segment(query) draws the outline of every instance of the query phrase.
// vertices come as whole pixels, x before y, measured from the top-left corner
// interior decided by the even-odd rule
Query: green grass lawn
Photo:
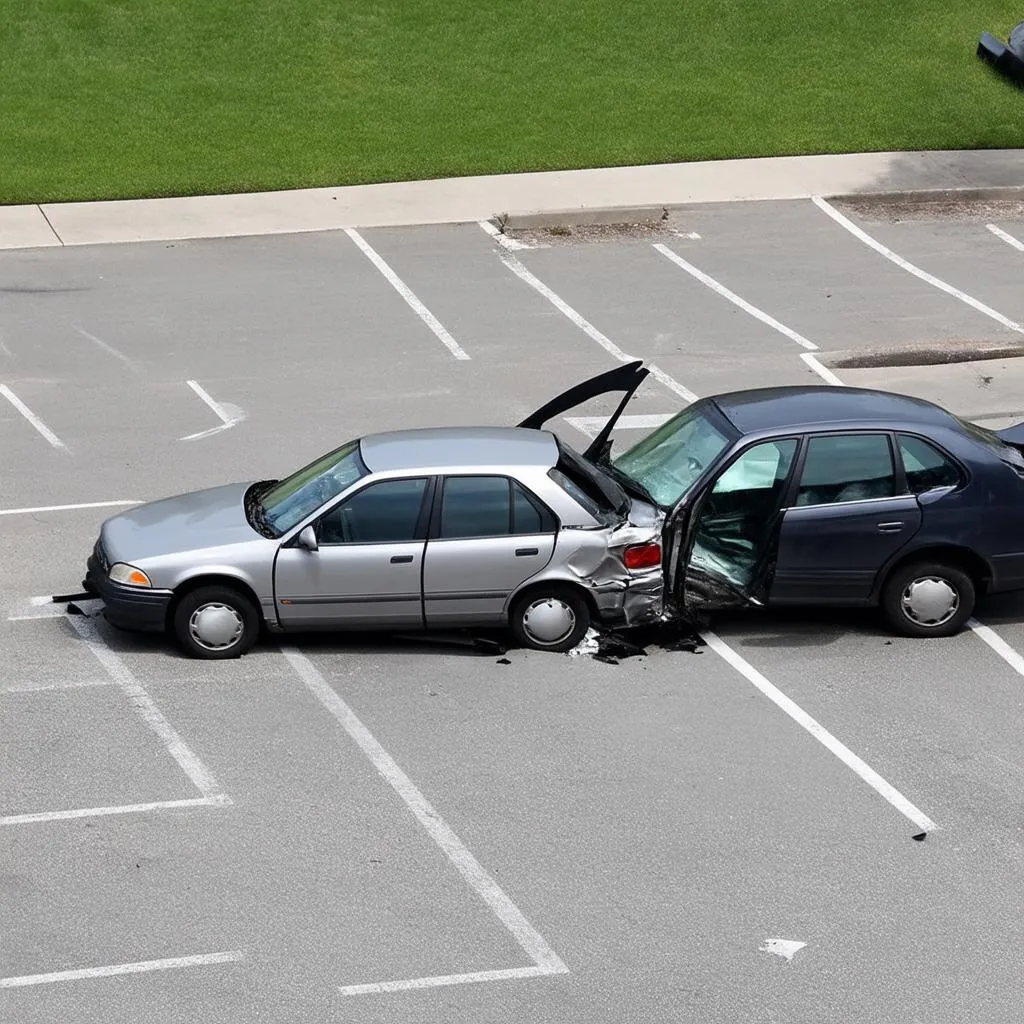
[[[0,0],[0,203],[242,191],[502,172],[764,155],[899,149],[1024,147],[1024,96],[990,72],[975,56],[978,36],[987,29],[1004,38],[1024,10],[999,0],[954,5],[948,0],[454,0],[16,0]]]

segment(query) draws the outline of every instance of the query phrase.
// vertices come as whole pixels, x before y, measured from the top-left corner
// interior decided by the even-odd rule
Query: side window
[[[888,436],[880,434],[840,435],[811,438],[808,443],[796,504],[801,505],[829,504],[890,497],[896,494],[894,465]]]
[[[950,459],[928,442],[916,437],[905,435],[898,435],[898,441],[906,477],[908,488],[915,495],[936,487],[955,486],[961,482],[962,475],[959,469]]]
[[[521,485],[514,481],[511,483],[513,516],[512,532],[517,535],[547,533],[553,533],[556,528],[556,523],[551,513],[525,490]]]
[[[425,478],[383,481],[367,487],[343,502],[320,520],[317,528],[318,542],[322,544],[403,542],[417,539],[416,532],[427,482]]]
[[[440,538],[465,538],[499,536],[508,536],[512,531],[512,516],[509,479],[502,477],[486,476],[446,477],[443,490],[441,509]]]
[[[745,452],[719,476],[712,489],[712,494],[723,494],[737,491],[764,490],[781,487],[788,475],[796,449],[797,442],[794,438],[757,444]]]

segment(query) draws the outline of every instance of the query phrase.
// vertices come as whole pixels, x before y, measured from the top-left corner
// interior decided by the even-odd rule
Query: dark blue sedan
[[[911,636],[948,636],[960,631],[971,615],[978,595],[1024,588],[1024,424],[997,433],[965,421],[938,406],[916,398],[857,388],[820,386],[756,389],[714,396],[695,402],[623,454],[611,458],[608,437],[620,412],[648,372],[637,362],[575,387],[521,425],[532,426],[602,391],[624,391],[624,399],[586,455],[624,487],[662,509],[667,612],[693,617],[705,611],[742,606],[879,606],[895,630]]]

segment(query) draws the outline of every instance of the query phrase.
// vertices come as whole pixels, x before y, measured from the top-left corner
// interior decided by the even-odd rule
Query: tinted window
[[[909,490],[914,494],[919,494],[932,488],[959,485],[961,478],[961,474],[957,466],[946,456],[932,445],[922,439],[906,435],[898,435],[899,446]]]
[[[417,540],[416,531],[427,481],[422,479],[416,479],[383,481],[369,486],[346,500],[319,521],[318,540],[323,544],[376,542],[381,543]]]
[[[797,505],[827,504],[888,497],[895,495],[895,477],[889,441],[885,435],[846,435],[813,438],[809,441],[797,499]]]
[[[556,525],[551,513],[516,482],[512,482],[513,518],[513,533],[518,535],[554,532]]]
[[[445,480],[442,500],[440,538],[466,538],[510,535],[511,529],[510,486],[506,477],[450,477]]]

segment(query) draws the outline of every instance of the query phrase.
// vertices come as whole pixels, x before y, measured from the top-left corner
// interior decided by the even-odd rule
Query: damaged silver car
[[[439,428],[383,433],[352,440],[282,480],[231,484],[142,505],[106,520],[88,563],[85,589],[103,599],[107,620],[122,628],[170,632],[190,655],[211,660],[240,656],[254,644],[263,626],[273,632],[320,630],[417,630],[507,626],[524,647],[563,652],[578,644],[592,622],[610,626],[639,624],[662,617],[662,513],[596,464],[618,414],[646,372],[636,363],[583,383],[515,428]],[[541,425],[551,417],[594,395],[621,389],[626,395],[589,451],[579,454]]]

